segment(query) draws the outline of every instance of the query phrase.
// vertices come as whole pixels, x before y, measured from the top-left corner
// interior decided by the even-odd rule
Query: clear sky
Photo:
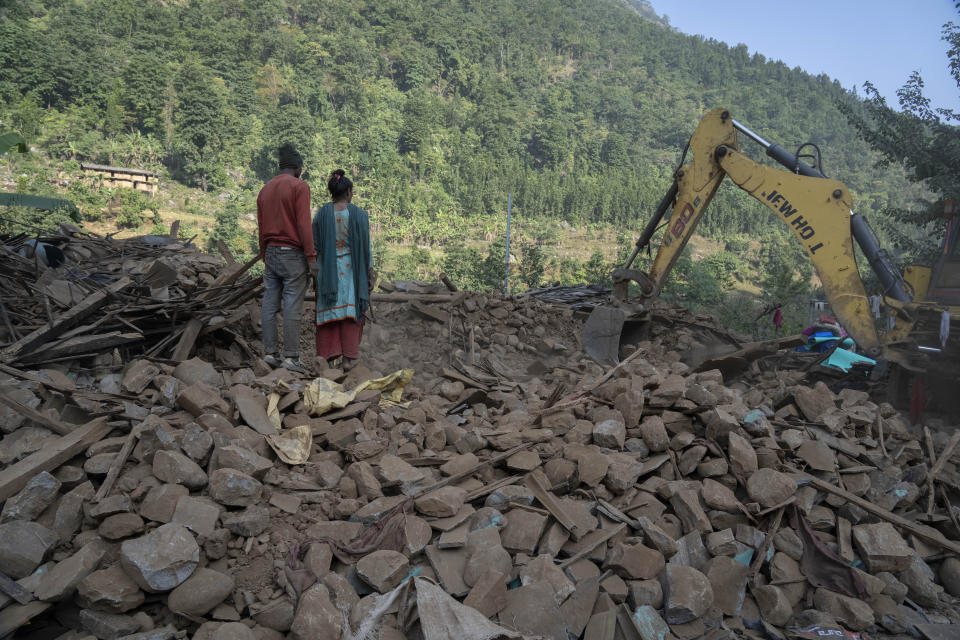
[[[960,91],[948,70],[947,45],[941,38],[942,25],[951,21],[960,24],[960,16],[952,0],[808,0],[804,1],[764,0],[649,0],[657,13],[667,15],[672,26],[684,33],[708,37],[734,45],[746,43],[751,53],[758,52],[770,59],[780,60],[792,67],[798,66],[813,74],[825,73],[849,89],[856,86],[861,97],[863,83],[869,80],[894,108],[900,108],[895,91],[904,84],[913,70],[919,71],[925,83],[924,93],[933,106],[960,110]]]

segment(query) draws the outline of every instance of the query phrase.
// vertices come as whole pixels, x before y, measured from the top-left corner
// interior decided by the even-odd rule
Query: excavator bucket
[[[620,341],[623,327],[628,315],[621,308],[609,306],[598,306],[592,311],[583,327],[582,336],[582,343],[584,351],[589,357],[602,366],[613,366],[619,362]]]
[[[620,268],[613,271],[613,299],[610,304],[595,307],[588,318],[582,330],[581,339],[584,352],[597,363],[604,366],[613,366],[620,362],[620,346],[645,338],[649,328],[649,313],[642,304],[627,303],[630,281],[636,281],[644,294],[653,290],[653,285],[646,273],[628,268]],[[627,264],[633,261],[634,255]]]

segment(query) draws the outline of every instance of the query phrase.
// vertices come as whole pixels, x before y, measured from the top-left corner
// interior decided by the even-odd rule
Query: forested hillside
[[[424,275],[447,268],[472,287],[494,283],[497,262],[483,259],[503,228],[508,192],[521,230],[519,287],[556,279],[570,281],[603,273],[619,247],[621,254],[663,194],[686,141],[704,110],[725,105],[740,120],[790,149],[811,140],[823,149],[825,170],[854,189],[862,213],[906,204],[917,195],[897,168],[874,169],[873,156],[837,107],[841,102],[859,110],[859,98],[825,75],[814,76],[736,47],[679,33],[660,22],[649,2],[608,0],[260,0],[251,3],[232,0],[9,0],[0,9],[0,115],[4,128],[20,131],[36,151],[31,159],[9,156],[3,161],[25,190],[68,192],[91,219],[128,210],[125,225],[150,223],[136,212],[175,205],[210,220],[208,232],[240,249],[249,247],[248,215],[256,192],[273,170],[273,151],[282,141],[294,141],[306,158],[307,179],[320,202],[325,176],[336,166],[350,170],[376,226],[377,256],[394,275]],[[695,301],[716,304],[725,287],[777,280],[792,296],[807,288],[809,268],[783,227],[731,184],[723,186],[699,232],[716,243],[708,265],[681,262],[676,288]],[[159,170],[180,199],[151,204],[93,194],[79,181],[62,179],[79,171],[80,160]],[[589,263],[564,254],[574,227],[580,253],[602,249]],[[204,192],[189,197],[177,184]]]

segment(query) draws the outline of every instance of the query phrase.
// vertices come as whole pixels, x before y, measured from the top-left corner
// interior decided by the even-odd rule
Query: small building
[[[102,176],[103,184],[109,187],[124,187],[142,191],[154,195],[158,188],[158,176],[153,172],[139,169],[118,167],[88,163],[81,163],[81,167],[87,175],[95,175]]]

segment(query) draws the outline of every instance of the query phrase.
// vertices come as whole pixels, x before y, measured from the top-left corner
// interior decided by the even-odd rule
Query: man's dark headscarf
[[[303,163],[303,158],[291,144],[288,143],[281,146],[278,151],[279,169],[298,169],[302,167]]]

